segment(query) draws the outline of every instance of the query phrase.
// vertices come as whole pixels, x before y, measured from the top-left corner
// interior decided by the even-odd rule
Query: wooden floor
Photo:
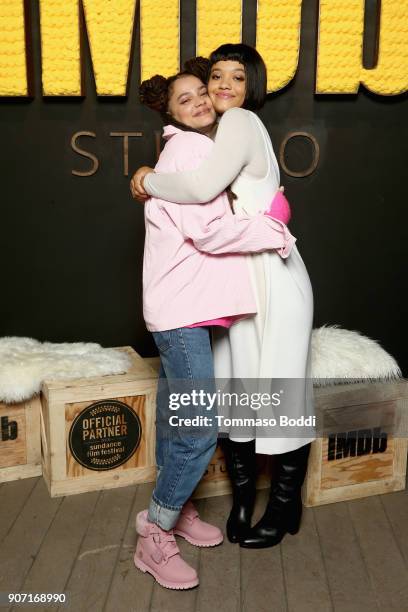
[[[153,485],[144,485],[51,499],[41,477],[0,484],[0,592],[66,592],[70,601],[61,610],[89,611],[226,612],[331,611],[408,611],[408,491],[305,509],[301,531],[295,536],[286,536],[280,546],[260,551],[242,549],[225,541],[223,545],[212,549],[197,549],[179,539],[182,554],[199,571],[200,587],[189,591],[170,591],[157,585],[151,577],[136,570],[133,564],[135,541],[134,519],[137,512],[147,507]],[[197,501],[197,505],[204,518],[223,527],[230,505],[230,496]],[[256,515],[260,516],[267,492],[258,493]]]

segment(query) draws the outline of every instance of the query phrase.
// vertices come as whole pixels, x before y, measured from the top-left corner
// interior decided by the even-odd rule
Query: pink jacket
[[[145,223],[146,231],[143,268],[143,311],[147,329],[151,331],[162,331],[190,325],[194,323],[233,315],[256,314],[256,306],[247,265],[244,253],[258,253],[266,250],[277,249],[282,258],[287,258],[296,240],[282,222],[260,213],[254,216],[236,216],[232,213],[226,194],[222,193],[210,203],[181,205],[151,197],[145,204]],[[194,132],[186,132],[170,125],[165,127],[163,135],[167,142],[155,168],[157,172],[165,173],[196,169],[210,153],[213,143],[209,138]]]

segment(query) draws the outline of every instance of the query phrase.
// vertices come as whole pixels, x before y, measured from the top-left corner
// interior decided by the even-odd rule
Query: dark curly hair
[[[198,77],[203,83],[207,83],[209,74],[210,66],[210,60],[201,56],[197,56],[188,60],[184,63],[183,71]]]
[[[164,112],[166,110],[168,101],[168,86],[167,79],[160,75],[156,75],[142,82],[139,91],[140,102],[153,110],[160,112]]]
[[[210,63],[208,59],[201,57],[197,57],[186,61],[181,71],[173,76],[166,78],[161,75],[155,75],[149,79],[142,82],[139,89],[139,95],[141,103],[160,113],[165,121],[168,121],[167,109],[173,83],[180,78],[191,75],[200,79],[203,83],[207,83],[209,69]]]

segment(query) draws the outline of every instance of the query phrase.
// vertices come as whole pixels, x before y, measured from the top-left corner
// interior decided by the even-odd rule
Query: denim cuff
[[[178,520],[181,510],[175,510],[166,508],[162,506],[152,498],[149,505],[148,514],[148,520],[158,525],[164,530],[168,531],[174,527]]]

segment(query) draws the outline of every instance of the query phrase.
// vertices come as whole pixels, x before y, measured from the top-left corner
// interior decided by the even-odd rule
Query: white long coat
[[[213,327],[213,347],[216,379],[259,379],[260,389],[268,386],[268,382],[280,379],[297,379],[287,385],[290,389],[290,417],[313,416],[313,390],[310,378],[311,370],[311,337],[313,318],[313,292],[305,265],[295,244],[288,259],[282,259],[277,253],[272,251],[247,256],[258,309],[258,315],[236,322],[229,330]],[[256,214],[267,208],[280,185],[279,168],[268,133],[262,122],[256,117],[256,123],[262,132],[269,162],[266,178],[256,180],[239,175],[231,187],[238,198],[234,203],[235,212],[239,215],[241,210],[250,215]],[[291,437],[286,437],[282,430],[275,428],[272,436],[266,438],[264,429],[255,431],[257,453],[276,454],[296,449],[315,439],[314,431],[309,428],[291,429]],[[272,415],[270,408],[258,412],[254,416]]]

